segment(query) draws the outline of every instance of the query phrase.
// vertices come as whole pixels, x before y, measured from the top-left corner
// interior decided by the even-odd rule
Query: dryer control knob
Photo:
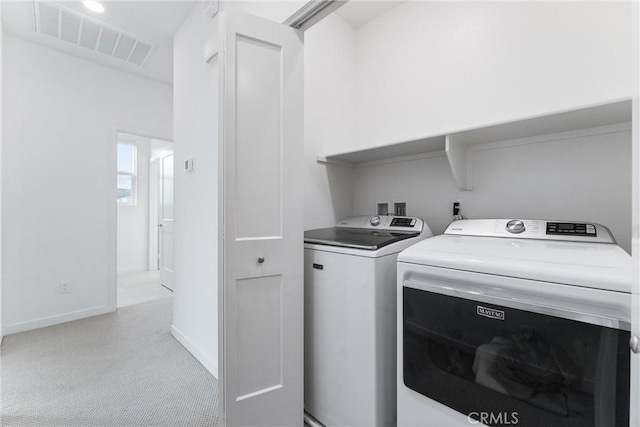
[[[379,216],[375,216],[370,219],[370,224],[373,226],[378,226],[381,222],[381,218]]]
[[[512,233],[516,234],[524,232],[526,228],[524,222],[520,220],[512,220],[508,222],[506,226],[506,230]]]

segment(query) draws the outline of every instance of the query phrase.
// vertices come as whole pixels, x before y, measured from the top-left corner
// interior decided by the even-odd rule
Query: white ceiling
[[[155,49],[144,67],[139,67],[80,46],[35,32],[34,11],[34,3],[30,0],[3,1],[2,19],[4,30],[7,34],[46,46],[79,57],[113,67],[157,81],[169,84],[173,84],[173,36],[198,1],[188,0],[151,0],[101,0],[105,7],[105,12],[100,14],[90,11],[78,0],[59,0],[55,3],[139,37],[155,45]],[[404,1],[351,0],[336,12],[352,26],[357,28],[375,19]]]
[[[404,2],[399,0],[393,1],[383,1],[351,0],[343,6],[338,9],[336,13],[349,23],[352,27],[356,29],[369,22],[372,21],[386,12]]]
[[[40,44],[83,58],[139,75],[162,83],[173,84],[173,35],[193,8],[196,1],[132,1],[102,0],[106,12],[101,14],[89,11],[80,1],[55,1],[58,4],[137,36],[155,45],[155,49],[144,67],[139,67],[94,51],[34,31],[34,7],[32,1],[3,1],[2,10],[3,29],[8,34]]]

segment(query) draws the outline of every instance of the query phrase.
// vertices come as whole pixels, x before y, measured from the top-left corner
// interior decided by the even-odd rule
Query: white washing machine
[[[396,275],[397,253],[433,234],[425,222],[419,218],[391,216],[357,216],[344,219],[332,228],[305,231],[305,411],[326,426],[394,426],[396,419]]]
[[[420,242],[404,251],[398,256],[398,426],[463,426],[467,425],[524,426],[629,427],[630,315],[632,272],[631,257],[618,246],[607,227],[582,221],[500,220],[465,220],[453,222],[442,235]]]

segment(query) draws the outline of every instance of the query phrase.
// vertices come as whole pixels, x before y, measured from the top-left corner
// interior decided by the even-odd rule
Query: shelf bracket
[[[325,156],[318,155],[316,158],[317,162],[317,163],[329,165],[335,165],[352,168],[355,167],[354,163],[348,161],[342,160],[332,159]]]
[[[455,141],[455,135],[447,135],[445,141],[445,152],[456,184],[460,190],[467,191],[472,190],[472,164],[468,146],[460,141]]]

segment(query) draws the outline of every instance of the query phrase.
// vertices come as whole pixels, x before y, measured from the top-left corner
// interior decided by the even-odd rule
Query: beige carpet
[[[0,426],[216,426],[218,415],[216,379],[170,335],[172,298],[122,308],[114,313],[5,337],[0,354]]]

